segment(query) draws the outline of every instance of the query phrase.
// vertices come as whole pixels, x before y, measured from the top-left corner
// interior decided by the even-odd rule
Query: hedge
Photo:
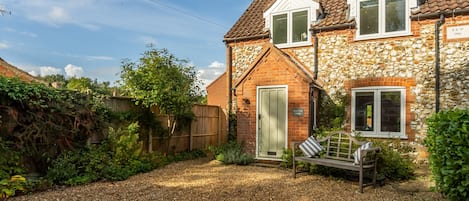
[[[427,137],[425,140],[425,144],[427,147],[430,154],[430,165],[437,189],[451,200],[466,200],[469,195],[469,109],[457,110],[442,111],[431,116],[427,121],[429,127]]]

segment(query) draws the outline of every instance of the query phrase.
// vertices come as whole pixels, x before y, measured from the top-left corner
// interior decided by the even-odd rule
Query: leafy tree
[[[91,78],[83,77],[78,78],[74,77],[67,79],[64,75],[60,74],[56,74],[52,75],[48,75],[43,77],[43,79],[53,86],[57,88],[70,89],[81,92],[94,93],[100,95],[112,95],[113,91],[118,89],[116,87],[111,87],[110,82],[106,81],[104,82],[100,82],[96,79],[92,80]]]
[[[48,75],[43,77],[45,81],[51,84],[54,83],[58,83],[59,86],[64,87],[65,87],[68,82],[68,81],[65,77],[64,75],[60,74],[55,74],[53,75]]]
[[[166,49],[157,49],[150,47],[142,56],[137,63],[129,60],[123,60],[121,68],[121,77],[123,84],[122,88],[125,94],[130,96],[136,99],[136,104],[141,104],[147,107],[151,107],[155,106],[159,109],[159,113],[167,116],[168,136],[168,148],[176,127],[178,118],[186,114],[191,112],[192,105],[198,100],[199,95],[198,80],[193,67],[189,65],[186,60],[182,60],[177,58]]]
[[[84,77],[78,78],[73,77],[68,80],[68,85],[67,83],[66,88],[76,90],[82,92],[87,92],[91,91],[92,87],[92,80],[89,78]]]

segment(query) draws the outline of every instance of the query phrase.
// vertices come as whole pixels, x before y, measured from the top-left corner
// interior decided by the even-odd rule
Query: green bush
[[[10,178],[10,176],[24,173],[24,170],[20,163],[20,161],[21,153],[18,151],[12,148],[13,147],[13,143],[5,140],[0,136],[0,180]]]
[[[469,195],[469,113],[469,109],[464,110],[456,110],[442,111],[431,116],[427,121],[429,127],[427,137],[424,142],[427,147],[430,154],[430,165],[435,182],[437,190],[439,190],[451,200],[466,200]]]
[[[133,175],[143,172],[147,172],[172,162],[197,158],[205,155],[204,151],[196,150],[188,152],[183,152],[175,155],[165,156],[160,153],[142,153],[142,145],[138,138],[137,132],[139,128],[137,122],[129,125],[126,129],[118,129],[116,130],[110,129],[108,138],[98,145],[90,145],[84,148],[78,150],[65,152],[52,162],[47,173],[47,178],[55,184],[68,185],[78,185],[100,180],[117,181],[124,180]]]
[[[382,149],[378,155],[378,163],[377,170],[379,175],[381,175],[390,180],[405,180],[414,178],[414,165],[411,160],[412,159],[406,158],[401,156],[402,153],[407,153],[408,148],[403,149],[399,142],[394,142],[378,141],[374,141],[373,144],[374,147],[379,147]],[[396,146],[400,146],[399,150]]]
[[[60,155],[57,159],[53,161],[47,173],[47,177],[56,184],[77,185],[92,182],[100,179],[113,180],[123,180],[134,174],[141,172],[149,171],[153,169],[153,164],[150,160],[151,158],[147,156],[140,158],[142,156],[141,151],[142,144],[138,140],[138,124],[134,123],[129,125],[127,129],[119,129],[116,131],[110,128],[108,138],[99,145],[90,145],[80,150],[66,152]]]
[[[23,177],[19,175],[15,175],[10,178],[6,179],[0,179],[0,200],[5,200],[15,195],[17,191],[21,191],[24,192],[25,190],[26,179]]]
[[[168,164],[174,162],[188,160],[190,160],[202,157],[206,157],[206,153],[205,152],[201,150],[195,149],[196,150],[188,151],[184,151],[180,153],[177,153],[173,155],[167,155],[166,158],[166,163]]]
[[[26,179],[19,174],[25,173],[20,161],[20,152],[12,148],[14,143],[5,140],[0,137],[0,200],[10,197],[15,195],[17,191],[25,191],[25,187]]]
[[[214,155],[216,159],[226,164],[230,164],[247,165],[253,162],[254,162],[254,157],[251,155],[243,152],[243,144],[239,144],[233,141],[223,145],[217,147],[211,146],[210,145],[209,149]]]
[[[281,158],[282,159],[281,166],[287,168],[292,168],[293,166],[293,153],[292,149],[288,148],[289,149],[284,149]],[[295,156],[302,156],[303,154],[301,150],[296,148],[295,153],[296,151]],[[299,166],[303,167],[305,165],[301,162],[297,162]]]

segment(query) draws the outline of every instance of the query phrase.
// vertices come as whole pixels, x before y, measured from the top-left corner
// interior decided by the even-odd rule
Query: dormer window
[[[272,42],[279,45],[284,44],[284,45],[289,44],[295,44],[309,41],[308,26],[308,10],[302,11],[290,12],[274,15],[272,17]]]
[[[271,32],[271,42],[280,48],[286,48],[291,47],[311,45],[311,35],[309,29],[310,24],[314,21],[316,21],[316,10],[319,9],[319,2],[308,0],[277,0],[269,9],[264,12],[265,28]]]
[[[358,27],[357,34],[357,39],[365,39],[389,37],[408,35],[410,34],[409,1],[405,0],[357,0],[358,5],[357,14],[357,22]]]

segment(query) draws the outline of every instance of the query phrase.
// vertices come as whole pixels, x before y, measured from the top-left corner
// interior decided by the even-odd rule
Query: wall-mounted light
[[[248,104],[250,104],[250,100],[247,98],[243,98],[243,103]]]

